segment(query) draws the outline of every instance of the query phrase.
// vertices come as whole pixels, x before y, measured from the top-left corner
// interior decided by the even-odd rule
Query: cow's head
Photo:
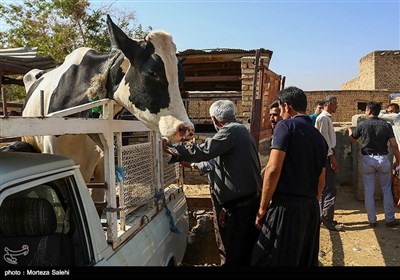
[[[162,136],[173,142],[190,139],[193,135],[194,131],[194,127],[189,119],[182,101],[179,88],[180,83],[183,83],[184,77],[183,68],[176,56],[176,48],[171,35],[162,31],[154,31],[147,35],[145,39],[139,41],[130,39],[119,27],[114,24],[108,15],[107,20],[112,46],[112,48],[121,50],[125,56],[125,60],[121,67],[125,75],[120,84],[113,97],[118,103],[127,109],[146,125],[149,129],[160,132]]]

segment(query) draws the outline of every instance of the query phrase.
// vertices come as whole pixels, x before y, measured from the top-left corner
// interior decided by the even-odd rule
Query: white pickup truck
[[[90,189],[83,179],[78,166],[70,159],[56,155],[14,152],[0,152],[0,243],[1,257],[0,266],[118,266],[167,266],[180,265],[185,253],[189,228],[187,205],[179,174],[179,166],[166,164],[168,159],[162,152],[158,134],[149,131],[140,121],[104,119],[77,119],[64,117],[77,111],[73,108],[47,118],[28,118],[18,117],[0,118],[1,138],[28,135],[57,135],[87,133],[97,133],[104,144],[105,161],[105,191],[106,205],[95,205],[90,194]],[[147,132],[147,140],[134,144],[122,145],[122,132]],[[112,106],[113,102],[103,100],[92,106],[104,105],[105,111]],[[117,179],[122,173],[114,172],[123,169],[123,178]],[[81,110],[88,109],[84,106]]]

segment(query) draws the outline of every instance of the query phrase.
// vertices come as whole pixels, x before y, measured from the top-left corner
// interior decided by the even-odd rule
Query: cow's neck
[[[115,85],[119,83],[122,77],[118,72],[119,67],[123,61],[124,57],[120,50],[116,50],[111,52],[109,57],[103,64],[101,68],[101,72],[92,78],[90,86],[86,92],[89,101],[94,101],[105,98],[113,99],[113,95],[116,89]]]

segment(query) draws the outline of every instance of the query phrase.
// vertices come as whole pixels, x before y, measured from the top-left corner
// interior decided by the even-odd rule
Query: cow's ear
[[[129,49],[132,49],[132,44],[136,45],[134,46],[139,46],[139,43],[131,39],[116,25],[115,25],[111,19],[111,18],[107,13],[107,21],[108,29],[110,37],[111,45],[112,49],[118,49],[122,50],[125,54]]]
[[[178,78],[179,86],[182,87],[185,79],[185,73],[183,65],[183,63],[186,59],[186,57],[184,58],[178,58]]]
[[[182,65],[187,59],[187,57],[180,57],[182,58],[178,58],[179,61]]]

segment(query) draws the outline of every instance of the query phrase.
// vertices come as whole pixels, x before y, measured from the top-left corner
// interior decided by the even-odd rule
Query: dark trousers
[[[336,198],[335,173],[331,167],[329,159],[327,159],[326,164],[326,172],[325,185],[322,194],[320,202],[321,221],[329,226],[333,225],[334,215],[334,206]]]
[[[318,266],[319,243],[320,233],[320,215],[318,202],[316,198],[285,196],[273,197],[272,202],[267,211],[265,220],[258,240],[254,248],[252,258],[251,265],[256,266]]]
[[[255,219],[260,203],[260,198],[254,200],[254,201],[243,207],[237,208],[232,208],[228,210],[225,216],[225,224],[221,225],[219,222],[219,217],[222,211],[222,207],[213,195],[211,195],[213,204],[214,216],[214,226],[216,241],[219,251],[222,266],[249,266],[253,248],[256,242],[260,232],[255,226]]]

